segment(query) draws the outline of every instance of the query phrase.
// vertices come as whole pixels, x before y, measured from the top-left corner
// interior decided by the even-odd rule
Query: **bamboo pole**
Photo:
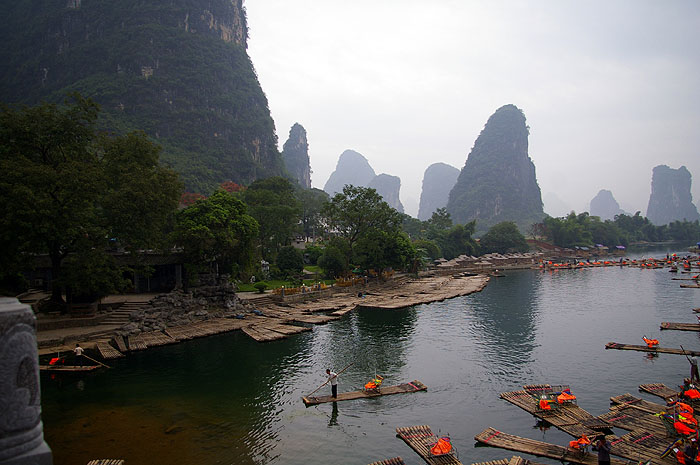
[[[331,379],[329,379],[316,389],[305,397],[310,397],[311,395],[315,393],[327,384],[330,380]],[[355,363],[353,362],[352,362],[349,364],[339,372],[336,374],[336,378],[338,376]]]
[[[111,368],[111,367],[88,356],[84,354],[82,356],[107,368]]]

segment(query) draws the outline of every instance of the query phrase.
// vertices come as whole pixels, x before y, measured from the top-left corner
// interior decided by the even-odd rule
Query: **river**
[[[651,359],[646,353],[603,349],[607,341],[640,344],[642,335],[660,339],[661,346],[700,349],[699,333],[658,330],[660,321],[694,322],[693,307],[700,307],[700,290],[680,288],[669,271],[611,267],[553,272],[515,271],[491,281],[482,293],[402,310],[362,310],[282,341],[258,344],[239,331],[132,354],[86,377],[65,379],[42,377],[42,404],[46,440],[53,449],[55,465],[84,464],[95,458],[124,458],[127,465],[154,464],[363,464],[400,455],[408,465],[425,463],[395,435],[395,427],[428,424],[436,432],[449,433],[464,464],[513,456],[511,451],[475,446],[473,437],[489,425],[509,433],[566,445],[571,437],[553,428],[539,428],[531,415],[499,398],[499,392],[520,389],[523,384],[570,384],[580,406],[597,416],[609,410],[609,397],[628,392],[637,394],[640,383],[661,382],[676,386],[690,370],[685,357],[662,354]],[[325,368],[339,369],[353,362],[352,366],[340,376],[339,391],[358,389],[376,373],[384,375],[386,386],[416,379],[427,385],[429,391],[305,407],[300,399],[325,381]]]

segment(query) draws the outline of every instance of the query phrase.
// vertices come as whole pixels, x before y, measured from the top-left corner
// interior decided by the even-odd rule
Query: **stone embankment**
[[[121,356],[121,352],[141,349],[219,333],[241,329],[247,335],[260,342],[285,338],[293,334],[311,329],[307,325],[321,324],[334,320],[357,308],[396,309],[453,298],[482,290],[489,280],[489,276],[470,273],[459,273],[451,275],[429,275],[418,278],[403,276],[383,282],[337,289],[333,292],[308,293],[304,302],[293,298],[286,302],[284,297],[266,295],[259,299],[239,299],[232,286],[200,288],[190,294],[179,291],[157,296],[130,315],[130,321],[93,341],[87,343],[77,335],[72,335],[70,341],[65,338],[42,352],[68,349],[75,340],[84,345],[97,348],[105,358],[109,358],[103,348]]]

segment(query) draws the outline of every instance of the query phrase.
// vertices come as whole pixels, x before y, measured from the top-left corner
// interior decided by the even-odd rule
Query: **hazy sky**
[[[700,197],[700,1],[694,0],[485,1],[341,0],[248,0],[249,52],[270,105],[281,147],[295,121],[307,129],[313,186],[322,189],[345,148],[363,153],[377,173],[387,173],[401,177],[401,198],[408,214],[417,215],[423,174],[428,165],[441,161],[462,169],[472,146],[490,115],[499,107],[510,102],[523,110],[530,128],[529,151],[544,198],[556,194],[569,209],[588,210],[590,201],[600,189],[610,189],[624,210],[646,213],[653,167],[663,163],[675,168],[685,165],[694,177],[692,193],[696,206]]]

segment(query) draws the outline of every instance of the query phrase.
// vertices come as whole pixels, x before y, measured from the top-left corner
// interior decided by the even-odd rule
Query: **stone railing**
[[[30,306],[20,303],[16,298],[0,298],[0,464],[22,465],[27,464],[52,465],[52,454],[43,437],[43,426],[41,418],[40,388],[35,316]]]

